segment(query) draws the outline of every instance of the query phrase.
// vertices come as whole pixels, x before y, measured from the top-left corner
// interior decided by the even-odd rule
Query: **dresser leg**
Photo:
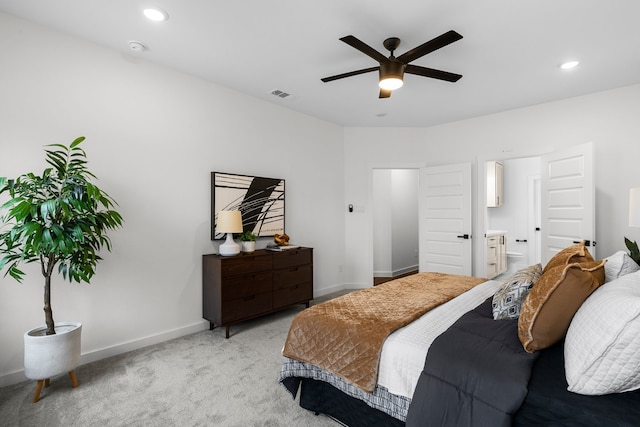
[[[230,325],[227,325],[226,328],[226,337],[228,340],[229,336],[229,333]]]
[[[212,330],[215,328],[215,324],[212,322],[210,322],[209,329]]]

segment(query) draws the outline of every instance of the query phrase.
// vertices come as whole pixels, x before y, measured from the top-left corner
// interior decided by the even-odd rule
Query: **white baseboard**
[[[203,320],[193,324],[127,342],[113,346],[92,351],[82,354],[80,363],[81,365],[93,362],[124,353],[135,350],[183,336],[195,333],[209,328],[209,322]],[[28,380],[24,375],[24,370],[14,372],[0,376],[0,387],[11,385]]]
[[[374,271],[373,274],[374,277],[381,277],[385,278],[390,277],[394,277],[394,273],[393,272],[388,270],[383,270],[385,271]]]
[[[209,328],[209,322],[204,320],[193,324],[134,340],[114,346],[104,348],[85,353],[81,357],[81,364],[89,363],[109,357],[135,350],[183,336],[195,333]]]
[[[332,286],[320,289],[314,289],[314,298],[323,296],[335,292],[340,291],[347,288],[343,285],[336,285]]]
[[[418,265],[414,265],[410,266],[399,269],[393,271],[393,276],[391,277],[394,277],[408,273],[419,270],[418,269]]]
[[[24,375],[24,370],[20,370],[11,373],[0,376],[0,387],[3,387],[19,383],[28,380]]]
[[[379,277],[384,278],[391,277],[395,277],[418,270],[418,265],[414,265],[405,267],[396,269],[392,271],[387,270],[383,271],[374,271],[373,273],[374,277]]]

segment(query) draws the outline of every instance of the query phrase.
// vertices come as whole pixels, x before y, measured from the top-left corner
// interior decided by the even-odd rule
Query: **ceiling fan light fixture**
[[[380,88],[386,90],[394,90],[399,88],[403,86],[403,80],[399,78],[393,77],[389,77],[382,80],[380,80],[379,85]]]
[[[379,77],[379,88],[386,90],[394,90],[402,87],[405,64],[398,61],[389,61],[380,65]]]

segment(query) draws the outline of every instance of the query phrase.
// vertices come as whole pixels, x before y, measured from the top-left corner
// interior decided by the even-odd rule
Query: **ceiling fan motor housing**
[[[395,77],[401,79],[403,78],[404,72],[406,65],[399,61],[391,61],[384,63],[380,64],[380,78],[388,78]]]

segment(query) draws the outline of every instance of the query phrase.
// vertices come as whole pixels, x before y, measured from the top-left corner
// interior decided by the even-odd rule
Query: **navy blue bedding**
[[[471,426],[506,427],[512,425],[512,417],[518,410],[527,394],[527,387],[533,365],[540,352],[531,354],[524,351],[517,334],[517,320],[493,320],[490,298],[475,309],[467,313],[436,339],[430,348],[410,406],[406,422],[407,427],[440,426]]]
[[[565,377],[563,343],[559,343],[552,347],[541,351],[540,356],[533,369],[529,385],[529,391],[519,412],[515,415],[513,426],[522,427],[583,427],[587,426],[592,427],[602,426],[611,427],[631,427],[640,425],[640,390],[631,392],[598,396],[587,396],[574,393],[567,390],[568,385]]]

